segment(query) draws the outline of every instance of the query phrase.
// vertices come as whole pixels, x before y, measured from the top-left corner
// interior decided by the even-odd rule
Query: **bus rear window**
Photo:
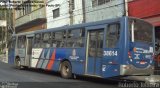
[[[135,19],[129,19],[129,28],[130,26],[129,30],[130,28],[131,39],[132,41],[137,42],[152,42],[152,37],[153,33],[152,30],[153,28],[151,27],[153,26],[148,23],[144,21]]]

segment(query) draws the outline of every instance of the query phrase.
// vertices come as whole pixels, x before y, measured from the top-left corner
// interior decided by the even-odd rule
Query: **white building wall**
[[[82,0],[75,0],[75,10],[73,11],[74,17],[74,24],[79,24],[83,22],[83,11]]]
[[[85,10],[86,16],[86,22],[90,22],[102,20],[113,18],[120,17],[124,15],[124,0],[110,0],[110,2],[106,3],[105,4],[93,7],[92,4],[92,0],[86,0],[85,2],[85,6],[86,12]]]
[[[62,26],[66,25],[70,25],[70,19],[69,15],[70,17],[69,10],[69,3],[68,1],[70,0],[48,0],[48,5],[52,5],[59,4],[61,5],[57,7],[53,6],[51,7],[47,6],[46,8],[47,24],[47,28],[53,28]],[[82,23],[83,19],[82,8],[82,0],[75,0],[74,3],[75,1],[74,5],[75,3],[75,9],[73,11],[73,24],[75,24]],[[53,10],[57,9],[58,7],[60,10],[60,16],[56,18],[53,18]]]
[[[66,25],[68,25],[69,21],[70,20],[66,18],[70,15],[68,14],[69,8],[64,8],[68,6],[68,3],[64,0],[50,0],[52,1],[48,2],[48,5],[54,5],[59,4],[61,5],[57,7],[55,6],[50,6],[52,7],[47,6],[46,9],[47,23],[47,28],[52,28],[61,26]],[[57,9],[58,7],[60,10],[60,17],[54,18],[53,17],[53,10]]]

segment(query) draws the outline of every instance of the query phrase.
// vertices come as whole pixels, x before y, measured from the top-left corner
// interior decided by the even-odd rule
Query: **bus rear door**
[[[30,36],[27,36],[27,40],[26,51],[26,55],[25,62],[25,66],[30,66],[31,62],[30,64],[31,60],[30,62],[31,59],[32,51],[33,40],[33,36],[32,35],[28,35]]]
[[[101,27],[91,27],[87,28],[88,32],[87,33],[87,41],[86,56],[86,63],[85,72],[88,76],[89,75],[101,76],[101,68],[102,64],[101,66],[103,55],[103,47],[104,35],[104,31],[105,27],[103,26],[99,26]]]

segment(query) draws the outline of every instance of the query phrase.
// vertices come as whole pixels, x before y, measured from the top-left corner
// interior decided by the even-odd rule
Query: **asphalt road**
[[[7,63],[0,62],[0,88],[57,88],[55,87],[62,88],[117,88],[118,86],[118,82],[114,81],[101,79],[97,78],[85,77],[77,76],[77,78],[75,79],[65,79],[61,78],[60,74],[55,72],[49,72],[41,70],[30,69],[26,70],[20,70],[16,69],[13,65],[5,64]]]

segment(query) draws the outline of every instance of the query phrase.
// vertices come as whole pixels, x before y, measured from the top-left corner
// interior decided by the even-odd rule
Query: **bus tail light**
[[[138,50],[134,47],[133,50],[135,52]]]
[[[155,54],[153,52],[152,57],[153,58],[151,59],[156,60],[156,58],[157,58]]]
[[[131,52],[128,52],[128,58],[131,59],[132,57],[131,56]]]

